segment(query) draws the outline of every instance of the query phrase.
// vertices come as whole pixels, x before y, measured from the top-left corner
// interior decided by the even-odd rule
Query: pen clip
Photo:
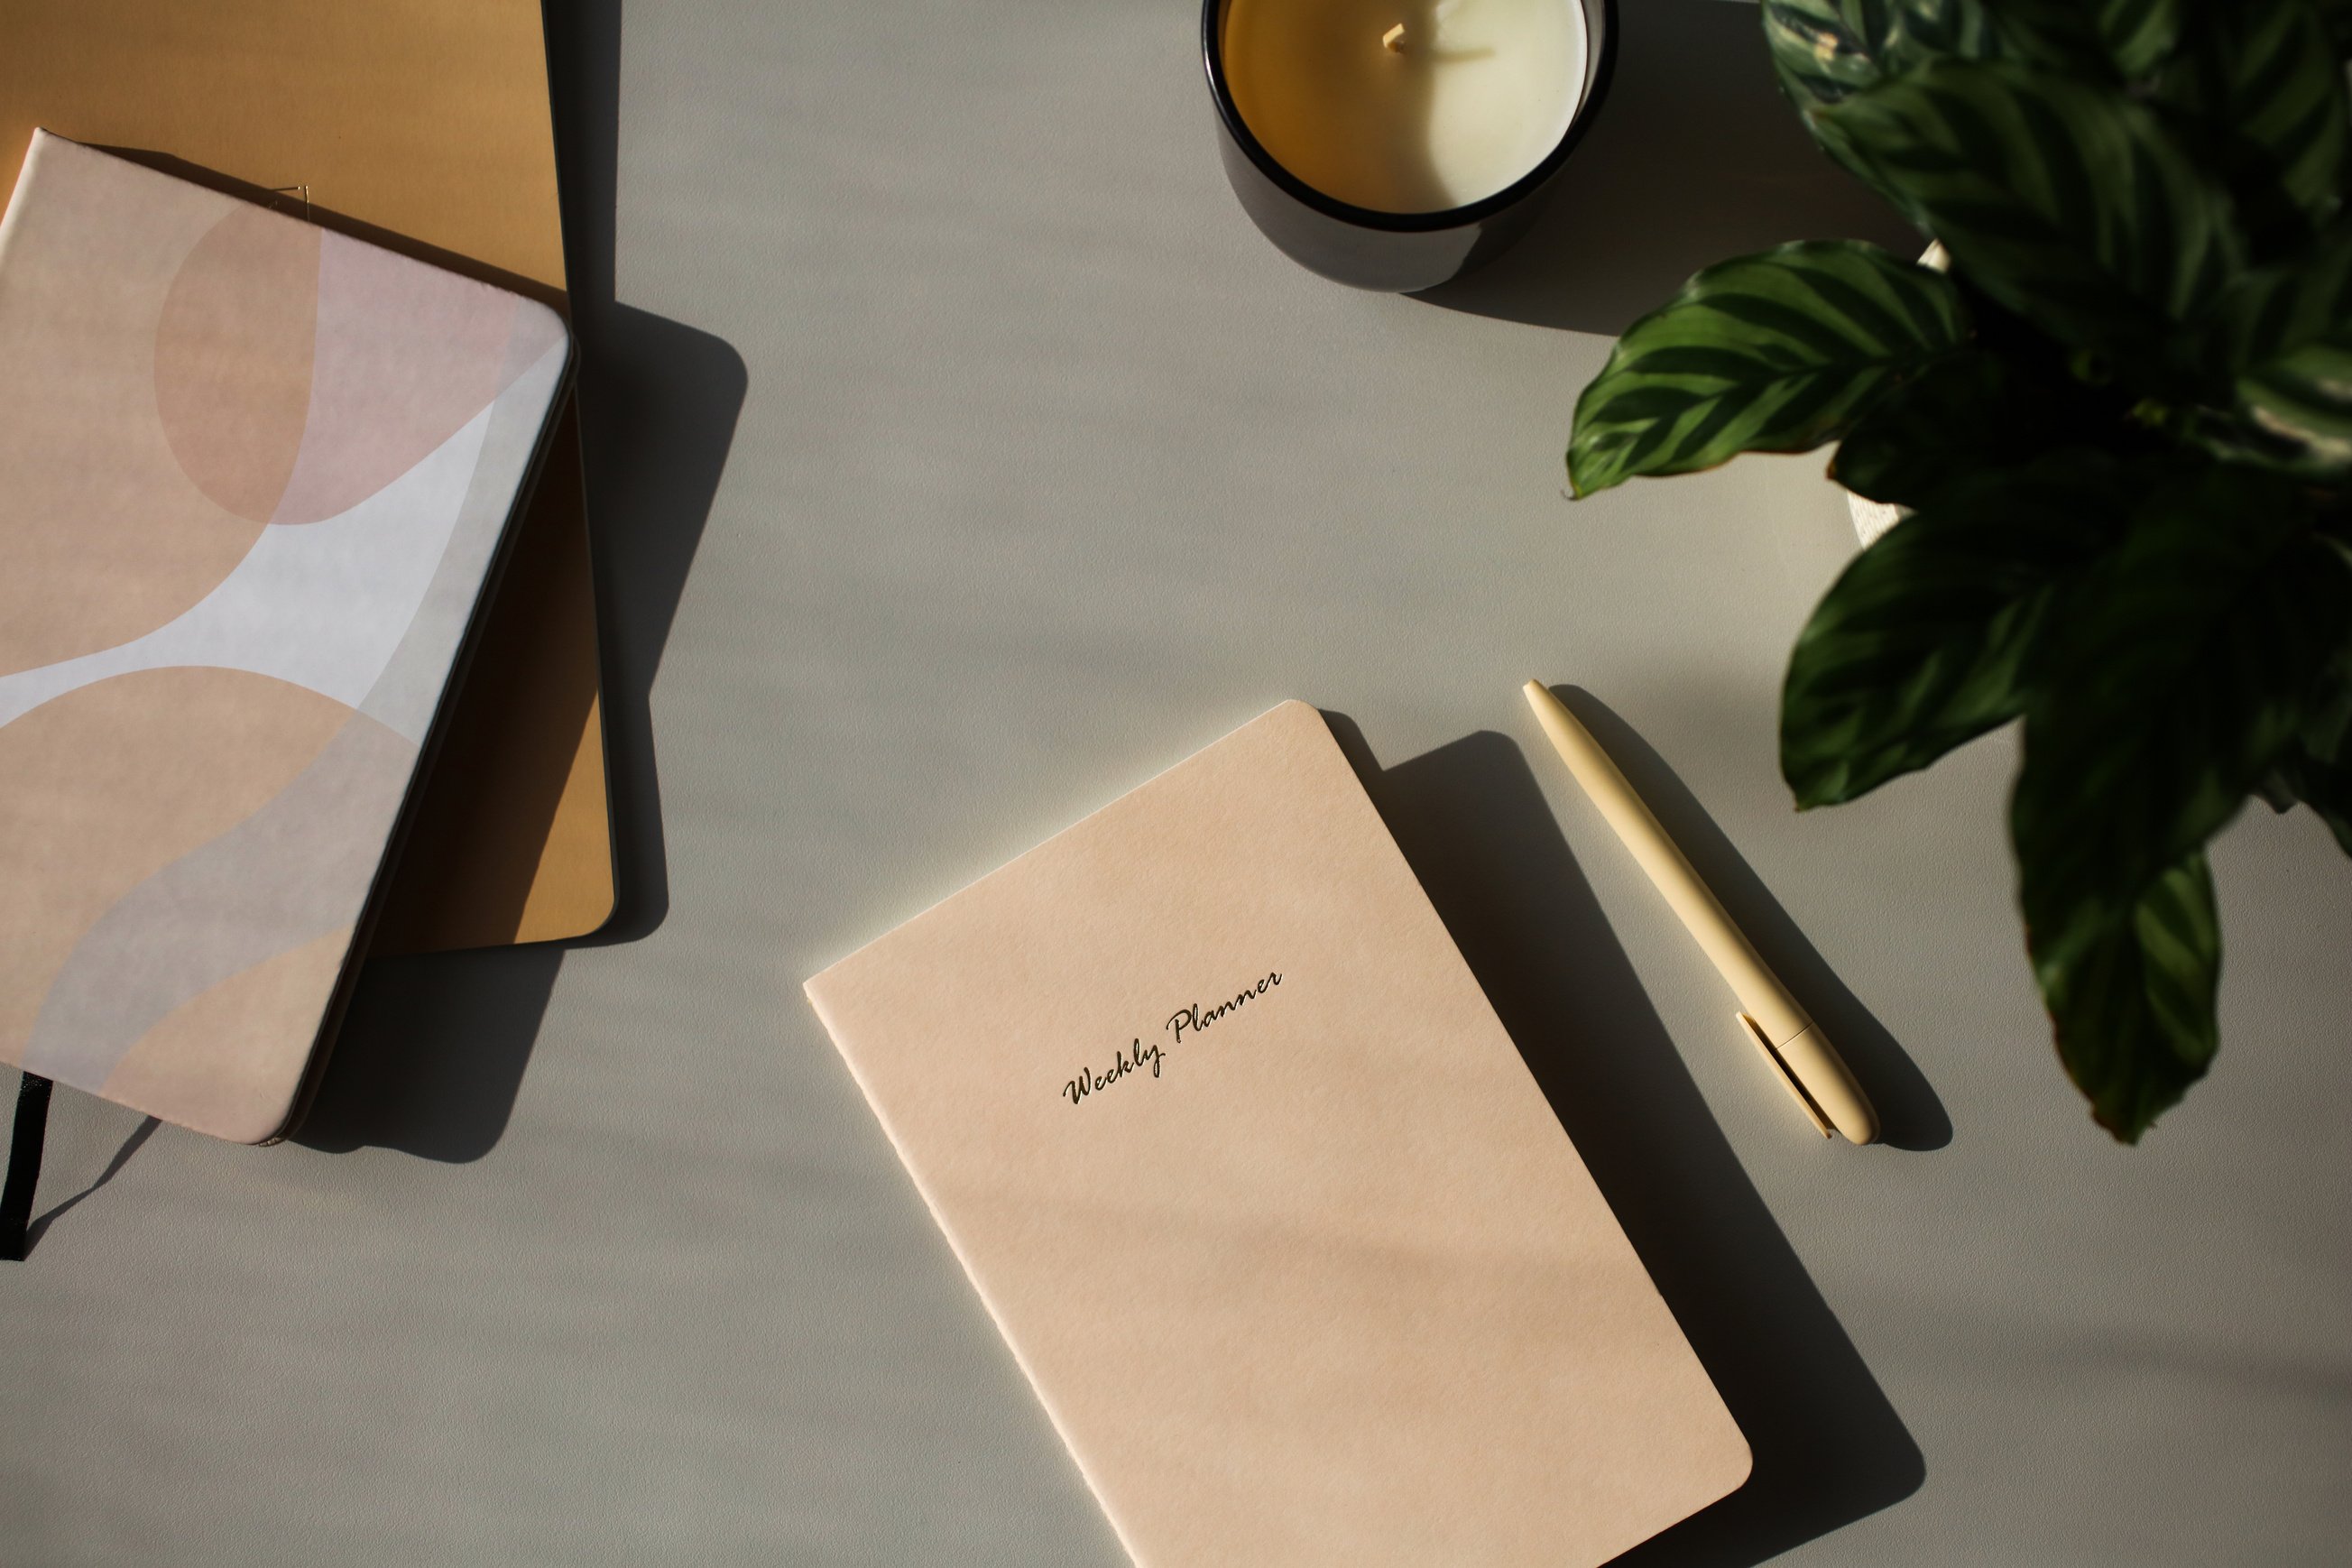
[[[1825,1140],[1832,1135],[1833,1126],[1782,1058],[1759,1024],[1743,1010],[1736,1015],[1737,1019],[1747,1030],[1780,1080]]]

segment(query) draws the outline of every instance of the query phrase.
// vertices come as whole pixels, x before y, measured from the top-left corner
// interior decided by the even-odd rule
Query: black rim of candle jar
[[[1203,63],[1219,114],[1226,129],[1251,162],[1286,194],[1311,208],[1342,221],[1370,228],[1398,232],[1429,232],[1478,224],[1523,200],[1558,172],[1599,112],[1612,74],[1617,33],[1614,0],[1577,0],[1589,26],[1598,16],[1599,48],[1579,102],[1559,143],[1526,174],[1501,190],[1467,205],[1421,213],[1394,213],[1362,207],[1337,199],[1306,184],[1272,156],[1245,124],[1226,79],[1222,49],[1222,15],[1232,0],[1204,0],[1202,29]]]

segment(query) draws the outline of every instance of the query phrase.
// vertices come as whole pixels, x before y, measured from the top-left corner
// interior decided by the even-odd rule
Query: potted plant
[[[1796,639],[1781,699],[1780,766],[1801,808],[1849,801],[1996,727],[2021,720],[2023,757],[2008,815],[2028,950],[2065,1067],[2105,1128],[2132,1142],[2206,1070],[2216,1051],[2221,936],[2204,846],[2251,798],[2315,809],[2352,853],[2352,216],[2344,210],[2352,143],[2346,79],[2349,0],[1763,0],[1764,35],[1785,89],[1822,149],[1895,205],[1949,256],[1944,271],[1853,241],[1799,243],[1712,267],[1628,331],[1578,403],[1568,465],[1575,493],[1714,466],[1744,450],[1796,451],[1837,442],[1830,474],[1852,491],[1909,511],[1843,572]]]

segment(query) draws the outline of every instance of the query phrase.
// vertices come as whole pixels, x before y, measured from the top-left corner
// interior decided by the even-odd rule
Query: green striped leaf
[[[1851,800],[2021,714],[2039,676],[2049,631],[2065,590],[2089,561],[2113,540],[2122,522],[2123,487],[2112,463],[2076,452],[2028,469],[1962,479],[1861,552],[1833,584],[1796,641],[1784,687],[1780,731],[1781,768],[1801,808]]]
[[[2341,59],[2352,59],[2352,0],[2314,0],[2315,8],[2319,13],[2333,51]]]
[[[1947,277],[1856,241],[1798,243],[1713,267],[1693,278],[1672,300],[1631,326],[1578,403],[1567,462],[1575,493],[1587,496],[1635,476],[1678,473],[1710,468],[1744,450],[1803,451],[1838,436],[1870,400],[1961,343],[1969,328],[1958,292]]]
[[[1801,111],[1832,103],[1937,59],[2019,60],[2095,75],[2105,66],[2104,47],[2085,15],[2065,0],[1997,3],[1993,0],[1764,0],[1760,7],[1767,43],[1783,89]],[[1824,141],[1826,149],[1865,182],[1876,184],[1870,167],[1847,156],[1840,146]]]
[[[2077,386],[2037,384],[2015,362],[1990,353],[1974,351],[1948,357],[1874,405],[1844,437],[1829,471],[1839,484],[1868,499],[1917,508],[1926,506],[1950,486],[1979,475],[2021,467],[2047,451],[2071,444],[2095,447],[2112,433],[2112,418]]]
[[[2139,78],[2156,69],[2175,52],[2192,11],[2190,0],[2097,0],[2095,10],[2098,31],[2118,69],[2127,78]],[[2239,0],[2219,0],[2223,5],[2236,4]]]
[[[2063,0],[2042,0],[2036,4],[1991,0],[1764,0],[1760,7],[1768,45],[1783,87],[1801,109],[1834,101],[1937,59],[2016,60],[2095,74],[2104,58],[2103,42],[2079,9]]]
[[[2294,261],[2249,273],[2224,295],[2209,327],[2203,356],[2207,372],[2229,387],[2230,405],[2218,416],[2190,425],[2192,437],[2221,456],[2251,461],[2307,478],[2326,479],[2352,475],[2352,222],[2340,223]]]
[[[2352,100],[2325,20],[2312,0],[2232,0],[2200,10],[2187,47],[2158,74],[2157,97],[2193,117],[2194,126],[2213,139],[2212,155],[2243,205],[2266,206],[2273,198],[2290,218],[2288,239],[2301,239],[2332,221],[2342,204],[2352,145]]]
[[[2315,478],[2340,479],[2352,472],[2352,331],[2344,331],[2300,347],[2239,379],[2238,407],[2258,438],[2223,445],[2221,449],[2255,457],[2284,470]]]
[[[1760,8],[1768,46],[1784,89],[1801,108],[1836,101],[1935,58],[1990,58],[2003,55],[2003,41],[1985,0],[1764,0]]]
[[[2330,677],[2297,739],[2273,775],[2288,797],[2280,806],[2297,801],[2307,805],[2326,822],[2347,854],[2352,856],[2352,639],[2342,646]]]
[[[2280,781],[2294,799],[2310,807],[2327,826],[2347,855],[2352,855],[2352,757],[2328,761],[2298,752],[2281,766]]]
[[[2294,259],[2246,272],[2224,293],[2205,330],[2204,367],[2216,377],[2230,378],[2258,369],[2301,347],[2352,329],[2352,220],[2336,225]]]
[[[2090,1100],[2094,1118],[2123,1142],[2135,1143],[2162,1111],[2178,1103],[2208,1069],[2220,1046],[2216,1010],[2221,954],[2219,919],[2210,868],[2200,849],[2161,872],[2122,922],[2061,963],[2034,952],[2035,972],[2053,1023],[2058,1053],[2069,1075]]]
[[[2242,248],[2225,192],[2167,137],[2154,113],[2116,90],[2011,66],[1941,61],[1811,112],[1818,134],[1863,163],[1954,257],[1957,270],[1985,294],[2069,345],[2108,352],[2127,362],[2159,353],[2176,323],[2189,321],[2212,300],[2242,264]]]
[[[2024,761],[2011,802],[2011,826],[2021,868],[2022,909],[2035,952],[2051,963],[2072,963],[2124,922],[2157,878],[2222,827],[2296,739],[2352,618],[2352,561],[2314,531],[2298,489],[2284,478],[2214,464],[2190,483],[2158,491],[2122,543],[2084,574],[2047,655],[2049,678],[2026,711]]]

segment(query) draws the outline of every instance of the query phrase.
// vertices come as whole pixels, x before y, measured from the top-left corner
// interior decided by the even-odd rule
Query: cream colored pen
[[[1876,1141],[1880,1128],[1875,1111],[1835,1050],[1761,959],[1605,752],[1567,708],[1544,685],[1530,679],[1524,691],[1544,731],[1573,775],[1741,1001],[1740,1024],[1824,1138],[1834,1129],[1857,1145]]]

